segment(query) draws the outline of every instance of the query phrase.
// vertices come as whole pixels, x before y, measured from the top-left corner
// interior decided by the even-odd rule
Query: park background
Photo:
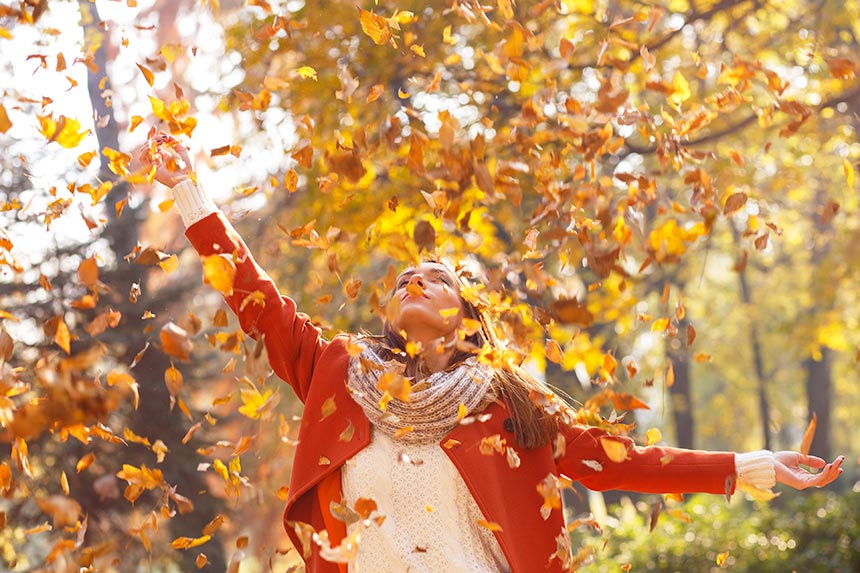
[[[268,371],[260,348],[242,334],[217,292],[231,287],[231,262],[211,259],[204,268],[186,242],[168,193],[130,161],[153,127],[178,135],[192,150],[200,181],[234,222],[261,263],[325,332],[378,330],[391,272],[432,251],[458,260],[485,285],[474,293],[493,308],[511,352],[581,405],[580,415],[650,443],[737,451],[802,448],[829,459],[844,453],[846,474],[822,492],[781,492],[776,499],[607,495],[569,492],[572,558],[582,571],[860,571],[860,454],[858,366],[860,359],[860,3],[829,0],[587,0],[307,1],[28,0],[0,3],[0,321],[0,569],[11,571],[295,571],[299,562],[280,525],[301,404]]]

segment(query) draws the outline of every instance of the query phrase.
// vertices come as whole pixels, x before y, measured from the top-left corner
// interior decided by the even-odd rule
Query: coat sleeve
[[[644,493],[709,493],[732,495],[735,487],[735,455],[731,452],[717,452],[653,446],[644,447],[638,446],[628,437],[612,436],[599,428],[573,425],[562,428],[566,444],[565,451],[557,461],[559,472],[593,490],[602,491],[614,489]],[[622,461],[612,461],[606,451],[614,451],[613,460],[625,456]]]
[[[227,255],[234,261],[236,268],[232,294],[225,297],[226,302],[237,316],[243,331],[256,340],[262,338],[265,346],[270,364],[276,374],[291,385],[302,402],[306,400],[314,368],[318,359],[328,343],[306,315],[297,311],[295,301],[280,294],[273,280],[255,261],[243,240],[221,212],[215,212],[189,226],[186,231],[186,236],[202,258],[214,255]]]

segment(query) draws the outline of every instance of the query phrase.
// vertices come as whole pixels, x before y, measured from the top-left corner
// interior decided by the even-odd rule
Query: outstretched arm
[[[274,282],[254,260],[244,242],[234,228],[197,183],[187,151],[175,138],[165,134],[159,134],[142,147],[139,153],[141,164],[155,167],[155,179],[170,188],[176,205],[187,228],[186,235],[203,260],[215,256],[225,257],[236,269],[231,291],[225,294],[225,300],[239,319],[242,329],[254,339],[263,339],[270,364],[277,375],[289,383],[303,402],[306,398],[316,361],[328,343],[306,315],[297,311],[293,300],[280,294]]]
[[[614,437],[597,428],[581,426],[563,427],[566,440],[566,450],[557,463],[560,471],[591,489],[597,490],[620,489],[645,493],[733,493],[734,484],[746,491],[764,493],[765,497],[772,496],[769,490],[778,482],[795,488],[822,487],[832,482],[842,473],[842,455],[828,465],[823,459],[789,451],[771,452],[765,450],[739,454],[670,448],[655,446],[639,447],[629,437]],[[623,446],[625,455],[622,461],[613,461],[608,454],[617,445]],[[800,466],[806,466],[822,471],[814,473]]]

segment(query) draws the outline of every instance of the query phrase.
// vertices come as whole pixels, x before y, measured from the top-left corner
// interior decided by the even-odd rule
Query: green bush
[[[737,494],[730,505],[716,496],[699,495],[690,497],[683,503],[667,502],[653,531],[649,532],[653,504],[659,498],[647,497],[636,503],[626,501],[611,508],[606,529],[598,535],[580,529],[572,533],[573,548],[593,547],[596,560],[578,570],[582,573],[615,573],[628,570],[634,572],[653,571],[663,573],[705,573],[727,571],[750,573],[860,573],[860,487],[846,492],[814,491],[787,494],[770,502],[753,502]],[[722,565],[717,564],[718,555],[728,553]]]

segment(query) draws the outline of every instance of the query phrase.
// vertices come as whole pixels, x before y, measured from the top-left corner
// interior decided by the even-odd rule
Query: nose
[[[413,274],[409,279],[409,284],[414,284],[418,286],[423,289],[425,288],[425,284],[424,280],[421,276],[417,274]]]

